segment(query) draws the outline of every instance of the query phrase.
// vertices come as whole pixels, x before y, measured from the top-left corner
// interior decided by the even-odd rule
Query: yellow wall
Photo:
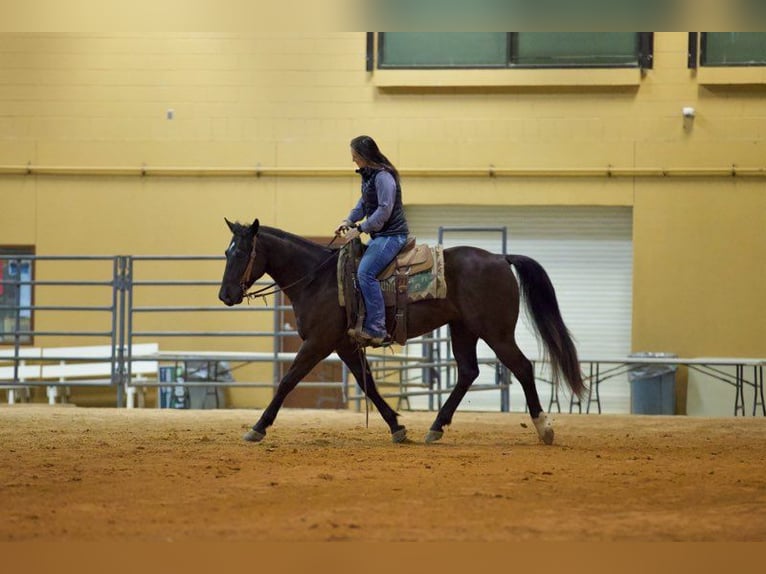
[[[766,107],[763,85],[704,84],[686,67],[687,33],[656,32],[654,69],[641,74],[551,71],[536,79],[506,71],[481,79],[491,85],[482,87],[466,72],[443,77],[444,86],[430,85],[428,70],[402,77],[364,71],[365,33],[283,34],[130,33],[0,34],[0,244],[34,245],[38,254],[219,254],[229,239],[222,217],[248,221],[254,218],[303,235],[326,236],[355,200],[358,190],[348,149],[349,139],[363,132],[374,136],[404,174],[406,204],[621,205],[634,207],[634,350],[661,349],[684,355],[766,356],[764,285],[766,281],[765,178],[694,174],[694,169],[763,168]],[[202,173],[203,168],[258,168],[294,171],[261,176]],[[159,176],[152,169],[188,167],[194,175]],[[691,125],[684,125],[681,107],[694,105],[698,115]],[[42,174],[55,166],[73,170],[74,175]],[[26,165],[40,170],[39,175],[20,175]],[[454,169],[477,170],[473,175],[444,173]],[[332,169],[331,174],[305,174],[308,169]],[[524,178],[512,170],[533,170]],[[592,169],[588,178],[573,172]],[[492,166],[500,175],[486,176]],[[165,119],[172,107],[176,119]],[[672,176],[655,175],[665,168]]]
[[[766,205],[766,189],[764,180],[730,180],[720,181],[697,179],[656,182],[637,191],[634,209],[634,289],[633,344],[635,348],[670,348],[682,356],[730,356],[763,357],[766,350],[765,328],[764,281],[766,270],[766,240],[764,236]]]

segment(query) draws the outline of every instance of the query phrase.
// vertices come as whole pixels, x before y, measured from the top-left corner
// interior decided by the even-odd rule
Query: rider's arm
[[[375,184],[378,206],[371,216],[359,226],[360,231],[367,233],[378,231],[383,227],[390,217],[393,210],[396,197],[396,184],[393,175],[386,171],[382,171],[376,175]]]
[[[350,223],[348,224],[353,224],[362,219],[364,216],[363,200],[360,198],[356,205],[350,212],[346,219]]]

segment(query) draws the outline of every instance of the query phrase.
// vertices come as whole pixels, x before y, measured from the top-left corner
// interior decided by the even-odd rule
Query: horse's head
[[[219,299],[229,307],[241,303],[248,288],[265,273],[265,262],[263,257],[256,258],[256,250],[259,222],[256,218],[251,226],[231,222],[225,219],[228,226],[232,233],[232,239],[225,252],[226,264],[219,293]]]

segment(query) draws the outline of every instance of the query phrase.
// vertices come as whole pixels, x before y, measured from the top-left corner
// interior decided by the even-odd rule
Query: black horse
[[[450,327],[453,352],[458,368],[457,382],[426,435],[426,443],[440,440],[445,425],[449,425],[460,402],[479,373],[476,346],[479,338],[483,339],[521,383],[531,417],[540,438],[546,445],[553,442],[554,434],[550,422],[542,409],[535,385],[533,366],[517,346],[514,335],[520,304],[519,284],[537,333],[543,343],[552,371],[554,385],[562,378],[578,398],[585,390],[575,347],[561,316],[554,289],[546,272],[535,260],[521,255],[497,255],[477,248],[462,246],[444,250],[447,298],[410,303],[407,318],[408,338],[420,336],[446,324]],[[225,221],[234,235],[226,252],[226,265],[219,294],[219,299],[229,307],[241,303],[252,284],[267,273],[289,297],[295,312],[298,333],[303,341],[291,366],[280,382],[273,398],[258,421],[243,438],[249,441],[261,441],[274,421],[286,397],[313,367],[334,351],[342,359],[390,428],[394,443],[406,440],[406,428],[398,423],[398,415],[379,394],[368,365],[347,332],[345,310],[339,305],[336,272],[338,249],[324,246],[278,229],[259,225],[257,218],[251,226]],[[516,280],[511,265],[515,268],[520,280]]]

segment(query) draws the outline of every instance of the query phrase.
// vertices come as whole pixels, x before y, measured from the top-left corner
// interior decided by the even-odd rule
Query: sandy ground
[[[535,540],[600,541],[766,541],[766,418],[707,419],[680,417],[592,415],[554,415],[555,445],[540,445],[527,415],[459,412],[440,444],[426,445],[421,441],[435,413],[402,413],[413,443],[394,445],[378,413],[371,413],[367,428],[363,412],[283,409],[264,442],[256,444],[241,442],[241,434],[258,418],[259,410],[128,410],[20,405],[0,407],[0,541],[247,541],[512,541]]]

